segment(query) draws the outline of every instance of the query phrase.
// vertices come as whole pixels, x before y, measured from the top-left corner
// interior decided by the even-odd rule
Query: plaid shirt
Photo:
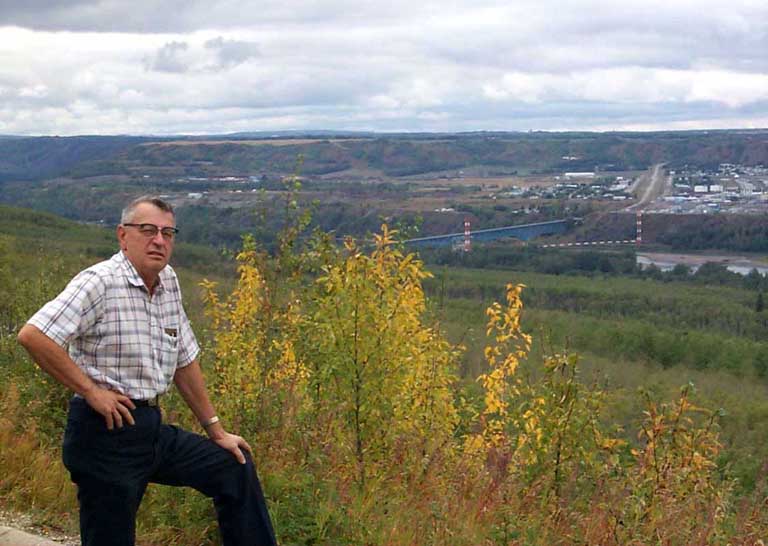
[[[159,282],[151,298],[136,269],[122,252],[79,273],[56,298],[43,306],[29,321],[60,346],[69,345],[69,354],[76,364],[99,385],[119,392],[135,399],[149,399],[168,390],[176,369],[190,364],[197,356],[200,350],[182,305],[181,294],[176,274],[170,266],[164,267],[159,276]]]

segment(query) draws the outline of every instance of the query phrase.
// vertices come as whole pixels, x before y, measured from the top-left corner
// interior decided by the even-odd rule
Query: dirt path
[[[40,537],[46,540],[55,542],[64,546],[80,546],[79,537],[67,534],[59,530],[39,525],[34,523],[32,517],[26,514],[9,511],[4,509],[0,509],[0,527],[7,527],[20,530]]]

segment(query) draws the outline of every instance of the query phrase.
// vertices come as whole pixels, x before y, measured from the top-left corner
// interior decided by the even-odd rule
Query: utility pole
[[[463,248],[464,252],[471,252],[471,226],[469,217],[465,217],[464,222],[464,246]]]

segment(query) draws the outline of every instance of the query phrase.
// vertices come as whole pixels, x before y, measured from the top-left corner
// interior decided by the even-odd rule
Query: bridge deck
[[[507,237],[514,237],[526,241],[541,235],[562,233],[567,230],[570,220],[567,219],[494,228],[483,229],[470,232],[470,239],[477,241],[487,241]],[[465,234],[460,232],[450,234],[417,238],[406,240],[404,244],[412,244],[418,246],[447,246],[464,240]]]

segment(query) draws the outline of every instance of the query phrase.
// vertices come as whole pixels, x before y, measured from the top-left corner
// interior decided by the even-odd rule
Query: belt
[[[161,395],[157,395],[149,399],[131,399],[135,406],[140,407],[155,407],[159,406],[160,396]]]

